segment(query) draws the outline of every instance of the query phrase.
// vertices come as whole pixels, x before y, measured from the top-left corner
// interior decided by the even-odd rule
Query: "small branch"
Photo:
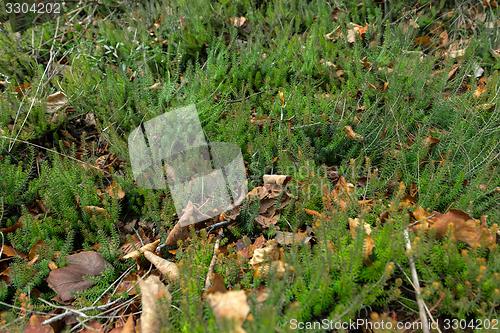
[[[224,103],[229,104],[236,103],[245,101],[254,96],[264,93],[266,91],[262,91],[260,92],[255,93],[251,95],[250,95],[247,97],[243,99],[233,100],[227,101]]]
[[[422,329],[423,333],[430,333],[428,323],[426,312],[426,306],[420,293],[420,289],[418,277],[414,260],[412,255],[410,254],[408,257],[410,268],[411,273],[416,296],[419,309],[420,319],[422,323]],[[404,228],[404,233],[406,248],[409,252],[411,249],[411,243],[409,237],[408,228]]]
[[[435,216],[437,214],[435,213],[421,220],[416,221],[406,226],[408,228],[409,228],[419,223],[429,219]],[[405,230],[407,230],[406,228]]]
[[[110,307],[122,301],[124,297],[121,297],[116,300],[112,302],[99,306],[94,306],[88,307],[78,310],[63,306],[59,306],[51,303],[40,298],[37,299],[48,305],[56,308],[65,309],[66,312],[55,316],[42,322],[42,325],[46,325],[57,321],[71,315],[76,315],[84,317],[88,317],[84,312],[95,310],[105,310]]]
[[[203,289],[207,290],[211,286],[211,282],[210,282],[213,271],[217,257],[218,257],[220,242],[222,238],[223,234],[222,228],[221,230],[220,228],[219,233],[214,246],[214,251],[212,259],[210,264],[205,282],[205,288]]]

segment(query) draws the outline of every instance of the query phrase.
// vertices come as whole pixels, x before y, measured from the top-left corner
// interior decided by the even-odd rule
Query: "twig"
[[[217,257],[218,257],[220,242],[222,238],[223,234],[223,230],[221,229],[220,228],[219,233],[214,246],[214,251],[212,259],[210,264],[205,282],[205,288],[203,289],[207,290],[211,286],[211,282],[210,282],[213,271]]]
[[[94,306],[83,308],[78,310],[63,306],[58,306],[40,298],[37,299],[48,305],[56,308],[65,309],[66,312],[55,316],[42,322],[42,325],[46,325],[57,321],[68,316],[76,314],[83,317],[88,317],[84,312],[95,310],[105,310],[110,307],[122,301],[124,297],[121,297],[116,300],[112,302],[99,306]]]
[[[423,333],[430,333],[427,318],[426,312],[425,310],[426,306],[420,293],[420,289],[418,277],[414,260],[412,255],[410,254],[408,257],[410,268],[411,273],[416,296],[419,309],[420,319],[422,323],[422,329]],[[411,251],[411,243],[409,237],[408,228],[404,228],[404,234],[407,251]]]
[[[243,99],[233,100],[227,101],[224,103],[229,104],[236,103],[245,101],[250,98],[257,95],[264,93],[266,91],[262,91],[260,92],[255,93],[251,95],[250,95]]]
[[[419,223],[429,219],[435,216],[437,214],[435,213],[421,220],[416,221],[406,226],[408,228],[409,228]],[[405,230],[407,230],[406,228]]]

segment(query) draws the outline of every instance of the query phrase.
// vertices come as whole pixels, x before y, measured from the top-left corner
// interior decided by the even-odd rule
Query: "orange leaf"
[[[424,47],[429,47],[431,43],[430,42],[430,37],[427,35],[423,36],[425,37],[420,37],[416,38],[414,42],[414,46],[418,46],[417,45]]]

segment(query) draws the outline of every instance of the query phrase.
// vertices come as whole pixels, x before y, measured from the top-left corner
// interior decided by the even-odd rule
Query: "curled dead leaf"
[[[246,319],[250,310],[250,308],[247,302],[247,297],[245,291],[241,290],[242,291],[230,291],[223,293],[217,292],[207,295],[207,300],[213,312],[216,319],[217,325],[220,331],[235,333],[243,333],[247,332],[242,327],[242,325]]]
[[[360,134],[355,133],[351,126],[345,126],[344,129],[344,131],[347,137],[354,140],[361,142],[363,142],[364,139],[363,136],[359,135]]]
[[[161,327],[160,312],[158,308],[157,300],[162,297],[166,298],[167,303],[171,303],[171,296],[166,286],[161,282],[157,276],[151,276],[144,280],[139,279],[139,284],[142,296],[142,305],[141,326],[142,332],[155,333],[161,333]],[[162,310],[164,311],[168,310],[168,308]]]
[[[127,259],[132,258],[137,260],[139,258],[148,251],[151,252],[155,251],[155,250],[160,242],[160,240],[156,240],[156,241],[145,245],[139,249],[136,250],[122,257],[121,259]]]
[[[179,276],[179,271],[177,265],[174,263],[166,260],[156,255],[150,251],[146,251],[145,250],[144,255],[152,264],[154,264],[157,269],[170,280],[177,280]]]
[[[351,219],[353,218],[348,218],[351,235],[354,240],[357,234],[357,230],[358,226],[362,226],[364,228],[365,232],[364,244],[363,248],[365,257],[364,256],[364,261],[365,265],[369,266],[373,265],[369,257],[372,253],[373,249],[375,246],[373,238],[370,236],[371,232],[371,226],[364,222],[360,222],[359,218]]]

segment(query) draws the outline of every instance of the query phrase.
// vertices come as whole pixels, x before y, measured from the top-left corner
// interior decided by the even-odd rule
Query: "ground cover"
[[[221,332],[363,331],[426,332],[422,319],[434,332],[497,331],[500,296],[500,264],[497,242],[500,213],[498,71],[500,67],[498,4],[494,1],[449,3],[445,1],[238,1],[150,1],[138,3],[114,1],[63,2],[60,14],[7,2],[0,5],[0,229],[2,238],[0,288],[2,329],[10,332],[55,331],[158,332]],[[192,203],[179,213],[173,189],[146,189],[134,174],[130,141],[131,133],[148,121],[193,104],[206,142],[234,143],[240,148],[247,184],[238,184],[235,196],[244,200],[227,211],[213,211],[203,222],[184,225],[206,215],[202,204],[212,198],[202,190],[201,204]],[[173,165],[160,165],[168,178]],[[184,169],[195,172],[198,160]],[[177,135],[194,130],[186,125]]]

